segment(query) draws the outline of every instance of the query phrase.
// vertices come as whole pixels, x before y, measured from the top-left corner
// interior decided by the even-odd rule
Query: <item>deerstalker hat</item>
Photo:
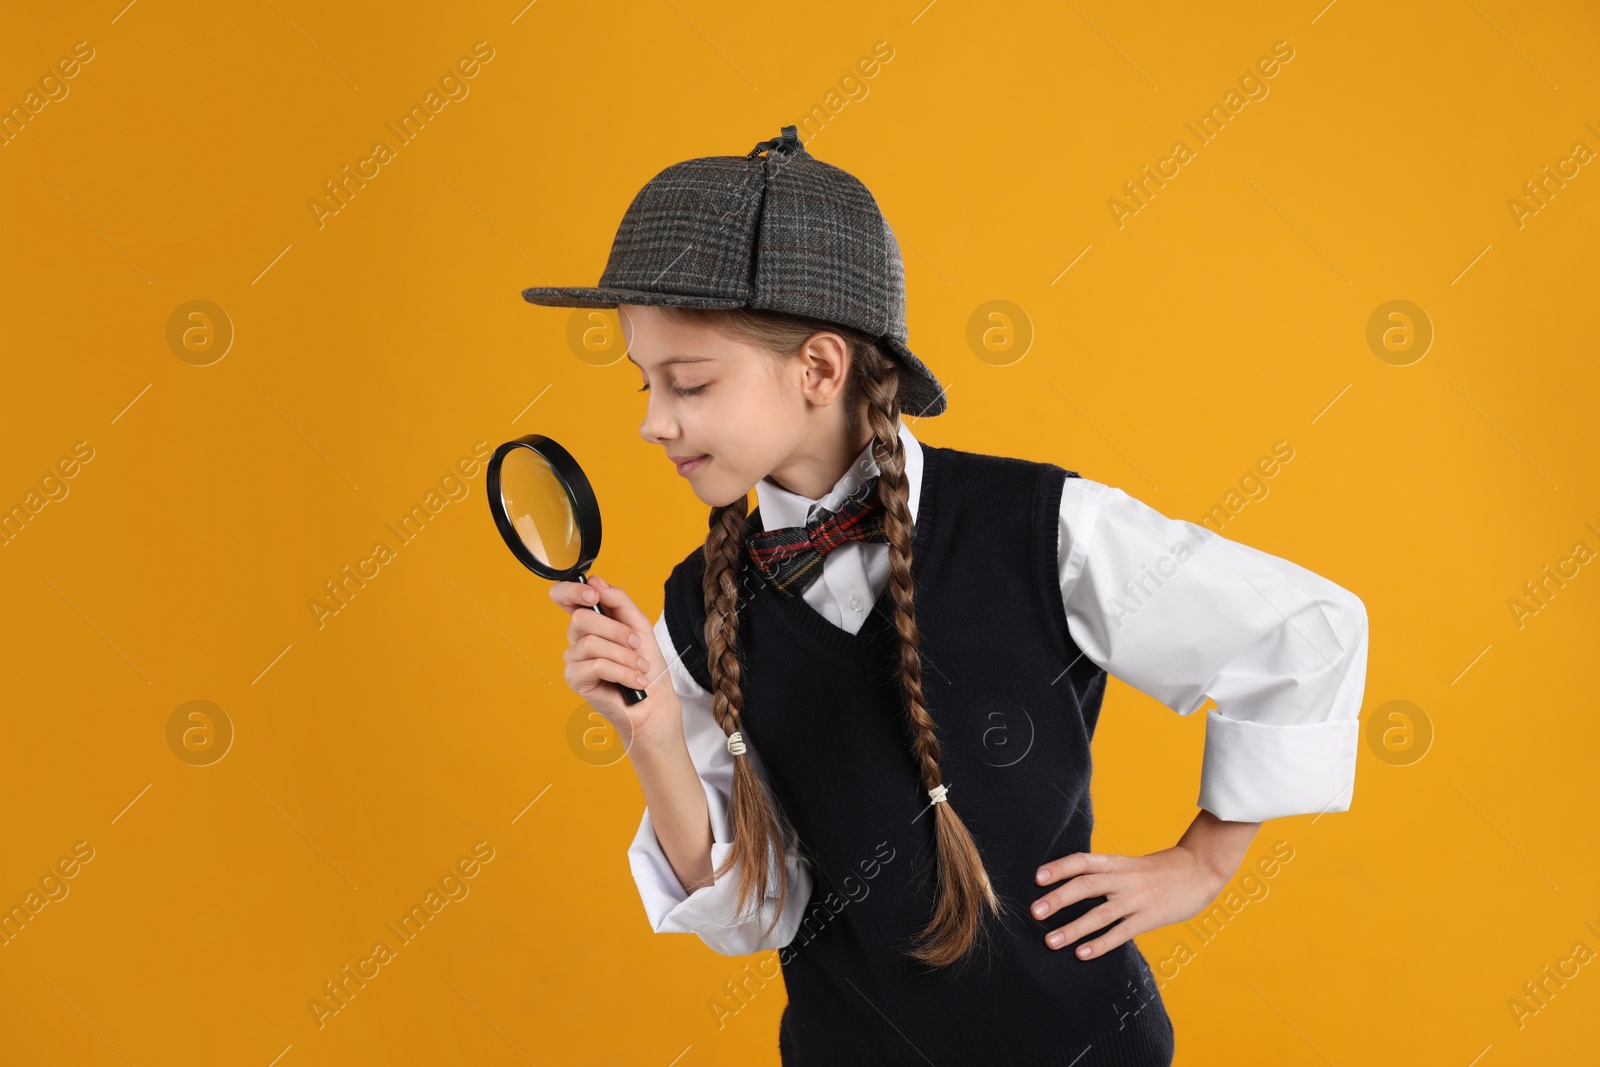
[[[929,369],[907,347],[903,260],[894,234],[866,185],[846,171],[816,159],[800,144],[796,126],[784,126],[779,137],[760,142],[745,156],[710,156],[683,161],[663,169],[636,194],[623,217],[597,287],[530,287],[521,293],[532,304],[569,307],[613,307],[630,304],[717,309],[744,307],[796,314],[857,329],[878,340],[902,366],[898,396],[901,410],[913,416],[940,415],[946,408],[946,392]]]

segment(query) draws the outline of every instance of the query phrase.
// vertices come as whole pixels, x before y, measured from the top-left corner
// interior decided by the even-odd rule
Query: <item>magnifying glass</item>
[[[537,433],[500,444],[487,464],[486,488],[490,509],[499,532],[518,561],[539,576],[556,581],[576,580],[587,584],[586,571],[598,555],[602,532],[600,511],[590,483],[571,454],[554,440]],[[634,705],[647,698],[645,691],[618,685],[625,705]],[[588,607],[604,615],[598,602]]]

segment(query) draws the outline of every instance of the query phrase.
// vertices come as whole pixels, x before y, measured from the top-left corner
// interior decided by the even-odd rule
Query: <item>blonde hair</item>
[[[879,469],[878,497],[885,509],[895,626],[900,645],[900,687],[924,790],[941,787],[940,746],[924,695],[912,576],[912,528],[898,403],[899,365],[870,337],[855,329],[801,316],[749,309],[711,310],[664,308],[669,317],[703,324],[782,357],[795,355],[816,332],[833,331],[846,339],[852,355],[847,420],[852,437],[860,429],[863,413],[873,432],[872,452]],[[742,702],[738,635],[740,576],[744,560],[748,497],[711,510],[704,552],[704,631],[715,718],[726,734],[740,730]],[[926,965],[947,966],[965,955],[979,935],[985,909],[999,915],[1001,906],[970,833],[949,800],[933,803],[936,841],[937,899],[933,917],[907,954]],[[739,866],[738,910],[743,911],[751,897],[765,900],[770,890],[769,851],[784,852],[784,828],[749,759],[735,754],[730,816],[736,838],[716,878]],[[779,900],[768,933],[776,924],[790,889],[785,865],[779,863]]]

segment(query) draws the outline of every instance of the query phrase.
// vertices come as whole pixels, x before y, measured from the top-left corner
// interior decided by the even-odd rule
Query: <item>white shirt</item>
[[[1117,488],[1086,478],[1066,478],[1060,503],[1058,565],[1069,632],[1083,654],[1106,671],[1186,717],[1210,697],[1198,805],[1223,820],[1256,822],[1279,816],[1348,810],[1351,801],[1368,651],[1367,613],[1359,598],[1323,576],[1189,522],[1167,517]],[[652,927],[658,933],[694,933],[719,954],[740,955],[785,946],[797,931],[813,886],[809,860],[789,853],[790,900],[770,938],[760,938],[776,900],[762,901],[759,914],[738,922],[734,909],[737,870],[687,896],[659,843],[647,808],[629,851],[630,865]],[[728,814],[734,758],[712,713],[710,698],[680,663],[662,614],[654,630],[682,704],[686,743],[706,791],[713,833],[712,866],[719,866],[733,846]],[[851,540],[824,557],[821,575],[802,592],[805,601],[834,625],[856,633],[889,581],[888,544]],[[804,525],[819,507],[837,508],[854,488],[879,470],[869,445],[825,497],[813,501],[763,479],[756,487],[764,529]],[[902,421],[910,513],[915,521],[921,493],[922,447]],[[764,771],[753,743],[745,755]]]

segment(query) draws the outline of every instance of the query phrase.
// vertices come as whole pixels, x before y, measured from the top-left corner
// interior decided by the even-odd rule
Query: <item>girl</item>
[[[1304,568],[1155,511],[1121,491],[1052,464],[923,444],[900,418],[944,411],[944,389],[907,346],[901,253],[871,194],[850,174],[812,158],[790,127],[745,155],[694,159],[662,170],[631,202],[598,287],[525,289],[533,304],[618,308],[628,352],[649,393],[641,430],[711,509],[708,538],[671,571],[654,625],[623,590],[598,580],[554,584],[551,597],[571,614],[564,680],[620,731],[648,804],[629,856],[647,914],[656,932],[691,932],[725,955],[777,949],[788,999],[778,1033],[782,1063],[1163,1065],[1173,1060],[1173,1028],[1135,935],[1197,915],[1221,892],[1265,817],[1349,809],[1367,645],[1365,608],[1353,594]],[[1198,815],[1175,847],[1140,857],[1091,852],[1090,744],[1109,673],[1188,716],[1211,696]],[[616,685],[646,689],[645,701],[625,706]]]

